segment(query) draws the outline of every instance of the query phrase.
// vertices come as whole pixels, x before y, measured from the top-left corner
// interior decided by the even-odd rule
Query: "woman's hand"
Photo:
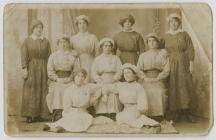
[[[193,72],[193,61],[190,61],[190,63],[189,70],[192,75]]]
[[[106,103],[108,98],[107,95],[103,95],[102,97],[102,101]]]
[[[159,80],[156,78],[144,78],[145,82],[155,82]]]
[[[65,78],[64,80],[64,84],[67,84],[71,82],[73,80],[70,78]]]
[[[28,71],[27,68],[23,68],[25,69],[22,69],[22,75],[23,79],[27,79],[28,75]]]

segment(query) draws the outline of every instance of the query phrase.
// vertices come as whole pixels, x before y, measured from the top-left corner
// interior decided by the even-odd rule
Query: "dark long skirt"
[[[47,82],[48,78],[47,73],[47,61],[43,59],[34,59],[29,63],[28,74],[28,78],[24,80],[23,93],[22,103],[21,114],[24,117],[36,117],[47,118],[49,113],[48,108],[46,102],[46,96],[48,92],[48,87]]]

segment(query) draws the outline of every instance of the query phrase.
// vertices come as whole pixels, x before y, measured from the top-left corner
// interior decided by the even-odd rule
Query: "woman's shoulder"
[[[147,51],[141,53],[139,57],[142,58],[146,57],[149,53],[148,49]]]
[[[166,49],[159,49],[159,55],[161,55],[161,56],[166,58],[167,56],[168,58],[168,53]]]

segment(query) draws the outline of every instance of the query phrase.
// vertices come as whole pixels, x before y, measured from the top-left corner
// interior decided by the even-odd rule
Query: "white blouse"
[[[94,61],[93,62],[91,72],[92,72],[92,76],[93,80],[97,82],[98,82],[100,78],[101,80],[101,75],[103,75],[105,73],[113,73],[113,75],[109,75],[112,77],[109,77],[114,79],[112,80],[119,80],[121,77],[121,71],[120,71],[122,64],[120,58],[117,56],[112,54],[108,55],[102,54],[100,56],[96,57]]]
[[[79,58],[78,60],[76,51],[65,51],[59,50],[50,55],[50,56],[48,60],[47,68],[48,72],[48,76],[51,80],[55,80],[59,77],[56,75],[56,71],[69,71],[73,72],[77,70],[76,69],[80,68]]]
[[[70,40],[71,42],[72,47],[80,54],[84,54],[82,53],[88,54],[94,56],[95,56],[98,50],[97,51],[98,40],[96,36],[95,35],[88,32],[82,33],[80,32],[76,34],[77,35],[72,36]]]
[[[157,69],[161,71],[161,72],[158,76],[159,79],[165,79],[169,74],[170,69],[169,64],[169,60],[167,51],[164,49],[157,49],[156,51],[152,51],[150,50],[145,52],[141,54],[138,60],[137,66],[140,70],[144,71],[148,70]]]

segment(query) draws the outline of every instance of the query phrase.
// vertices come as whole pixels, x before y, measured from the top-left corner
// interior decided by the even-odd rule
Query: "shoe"
[[[195,121],[194,118],[190,115],[188,115],[186,116],[188,121],[192,123],[196,123],[196,119]]]
[[[27,117],[26,122],[28,123],[32,123],[33,122],[33,118],[31,117]]]
[[[49,126],[45,124],[43,128],[43,131],[49,131],[50,129],[50,127]]]
[[[56,127],[56,133],[62,133],[66,130],[64,128],[60,127]]]

